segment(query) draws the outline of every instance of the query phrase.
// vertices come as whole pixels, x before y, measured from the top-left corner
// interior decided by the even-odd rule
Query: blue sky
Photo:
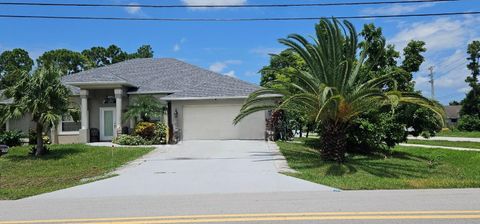
[[[0,19],[0,51],[16,48],[23,48],[29,51],[32,58],[36,58],[45,51],[60,48],[65,48],[78,51],[95,46],[105,46],[115,44],[132,53],[142,44],[149,44],[154,48],[156,58],[165,57],[177,58],[188,62],[226,75],[230,75],[257,84],[260,77],[258,70],[269,62],[269,53],[277,53],[284,48],[276,40],[292,33],[308,35],[313,34],[313,24],[317,21],[281,21],[212,23],[204,22],[152,22],[130,21],[91,21],[57,20]],[[372,22],[382,27],[388,42],[396,45],[400,51],[410,39],[422,40],[427,43],[426,61],[419,72],[415,74],[416,88],[427,96],[431,96],[427,75],[429,65],[435,67],[436,98],[443,103],[462,99],[468,88],[464,80],[469,73],[466,67],[466,47],[469,42],[480,38],[480,16],[455,16],[453,17],[437,17],[419,18],[352,20],[360,31],[363,24]],[[459,2],[369,6],[290,8],[240,8],[200,9],[184,8],[176,9],[126,8],[76,8],[54,7],[0,6],[0,14],[84,16],[152,17],[199,18],[286,17],[346,16],[463,11],[480,11],[480,0],[466,0]],[[180,4],[245,4],[278,3],[281,1],[257,0],[183,0],[179,1],[117,0],[106,0],[101,3]],[[38,0],[38,2],[68,2],[97,3],[100,1],[88,1],[70,0],[60,1]],[[342,2],[330,0],[317,1],[305,0],[304,2]],[[301,2],[286,0],[282,3],[296,3]],[[344,0],[343,2],[351,2],[355,0]]]

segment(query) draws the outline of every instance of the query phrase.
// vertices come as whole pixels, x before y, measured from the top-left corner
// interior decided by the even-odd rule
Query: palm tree
[[[77,112],[77,110],[69,108],[70,104],[69,97],[71,94],[70,90],[63,85],[60,80],[62,74],[60,70],[53,67],[40,67],[31,75],[26,72],[22,72],[18,71],[18,75],[21,76],[20,81],[5,90],[4,95],[9,98],[13,99],[13,103],[0,107],[0,124],[9,119],[13,119],[20,118],[28,113],[32,115],[32,121],[36,123],[36,146],[34,152],[35,156],[42,156],[45,152],[45,148],[43,144],[43,131],[57,125],[63,115],[67,115],[71,112]]]
[[[127,120],[133,118],[138,118],[146,122],[150,121],[152,117],[160,117],[164,112],[165,108],[157,99],[152,96],[140,96],[136,98],[132,104],[128,106],[128,110],[125,114],[124,119]]]
[[[416,93],[396,91],[396,88],[390,89],[385,88],[387,84],[395,83],[388,75],[369,80],[361,79],[361,69],[366,58],[365,53],[357,54],[358,46],[357,34],[353,25],[347,21],[341,22],[335,19],[321,19],[315,27],[316,36],[311,43],[303,36],[296,34],[289,35],[287,39],[280,39],[279,42],[290,48],[299,55],[307,64],[307,71],[297,71],[293,74],[297,77],[290,82],[273,81],[276,87],[268,87],[255,91],[249,96],[241,109],[240,113],[234,120],[235,124],[250,114],[258,111],[272,109],[277,110],[293,108],[303,108],[308,117],[319,126],[321,139],[320,149],[322,158],[341,162],[345,160],[348,128],[352,120],[368,110],[379,107],[388,106],[394,107],[399,104],[405,103],[419,105],[431,109],[439,116],[443,116],[443,110],[441,106],[427,99]],[[281,102],[277,104],[279,97],[283,97]]]

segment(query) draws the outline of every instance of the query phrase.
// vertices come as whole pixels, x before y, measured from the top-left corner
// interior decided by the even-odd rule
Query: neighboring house
[[[444,108],[446,115],[446,121],[448,126],[455,126],[457,123],[460,117],[460,111],[462,106],[460,105],[451,105],[447,106],[444,106]]]
[[[167,111],[164,118],[157,118],[168,124],[172,134],[174,131],[182,140],[221,139],[265,139],[266,112],[258,112],[247,117],[234,127],[232,121],[238,113],[246,97],[260,87],[235,78],[215,73],[178,60],[165,58],[166,59],[135,59],[85,71],[63,77],[62,82],[70,88],[74,94],[71,101],[76,103],[81,110],[81,122],[76,122],[66,117],[53,132],[52,138],[54,142],[63,143],[81,143],[90,142],[91,130],[99,130],[100,141],[109,141],[126,127],[133,128],[135,121],[123,121],[122,116],[131,101],[139,95],[152,95],[167,105]],[[19,129],[27,132],[31,125],[28,117],[15,121],[9,121],[7,125],[8,129]]]

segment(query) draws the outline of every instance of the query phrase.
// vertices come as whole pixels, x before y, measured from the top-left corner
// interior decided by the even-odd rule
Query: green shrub
[[[406,129],[405,125],[395,121],[395,117],[388,113],[373,113],[368,116],[358,118],[353,121],[352,124],[348,130],[348,151],[353,152],[370,152],[387,150],[399,143],[406,141],[408,133],[405,129]]]
[[[149,122],[139,122],[136,126],[134,132],[134,134],[139,136],[147,140],[152,140],[155,136],[155,123]]]
[[[154,135],[152,142],[154,144],[165,144],[167,143],[167,139],[168,127],[167,125],[161,122],[159,122],[155,124]]]
[[[36,145],[37,141],[36,138],[37,138],[36,134],[36,130],[34,129],[30,129],[29,132],[29,144],[32,145]],[[49,136],[44,133],[43,134],[43,141],[44,145],[52,144],[51,143]]]
[[[458,125],[458,129],[462,131],[480,131],[480,118],[476,116],[470,115],[463,115],[459,120]]]
[[[21,131],[6,131],[1,133],[0,134],[0,144],[6,145],[10,147],[17,146],[21,145],[21,138],[25,137],[24,136]]]
[[[123,145],[147,145],[150,143],[144,139],[140,136],[124,135],[120,135],[116,137],[115,137],[112,142],[116,144]]]

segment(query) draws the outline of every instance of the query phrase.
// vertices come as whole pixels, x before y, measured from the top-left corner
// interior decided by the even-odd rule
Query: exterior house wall
[[[24,117],[17,119],[12,119],[8,121],[9,123],[9,125],[8,126],[10,131],[14,131],[14,130],[23,132],[24,134],[28,134],[30,129],[31,129],[35,128],[35,124],[36,123],[32,122],[31,114],[27,113]]]
[[[62,132],[61,125],[59,124],[57,128],[57,138],[58,144],[73,144],[80,143],[79,135],[78,131],[76,132]],[[81,100],[79,96],[72,96],[70,99],[71,103],[77,108],[79,109],[80,107]]]

